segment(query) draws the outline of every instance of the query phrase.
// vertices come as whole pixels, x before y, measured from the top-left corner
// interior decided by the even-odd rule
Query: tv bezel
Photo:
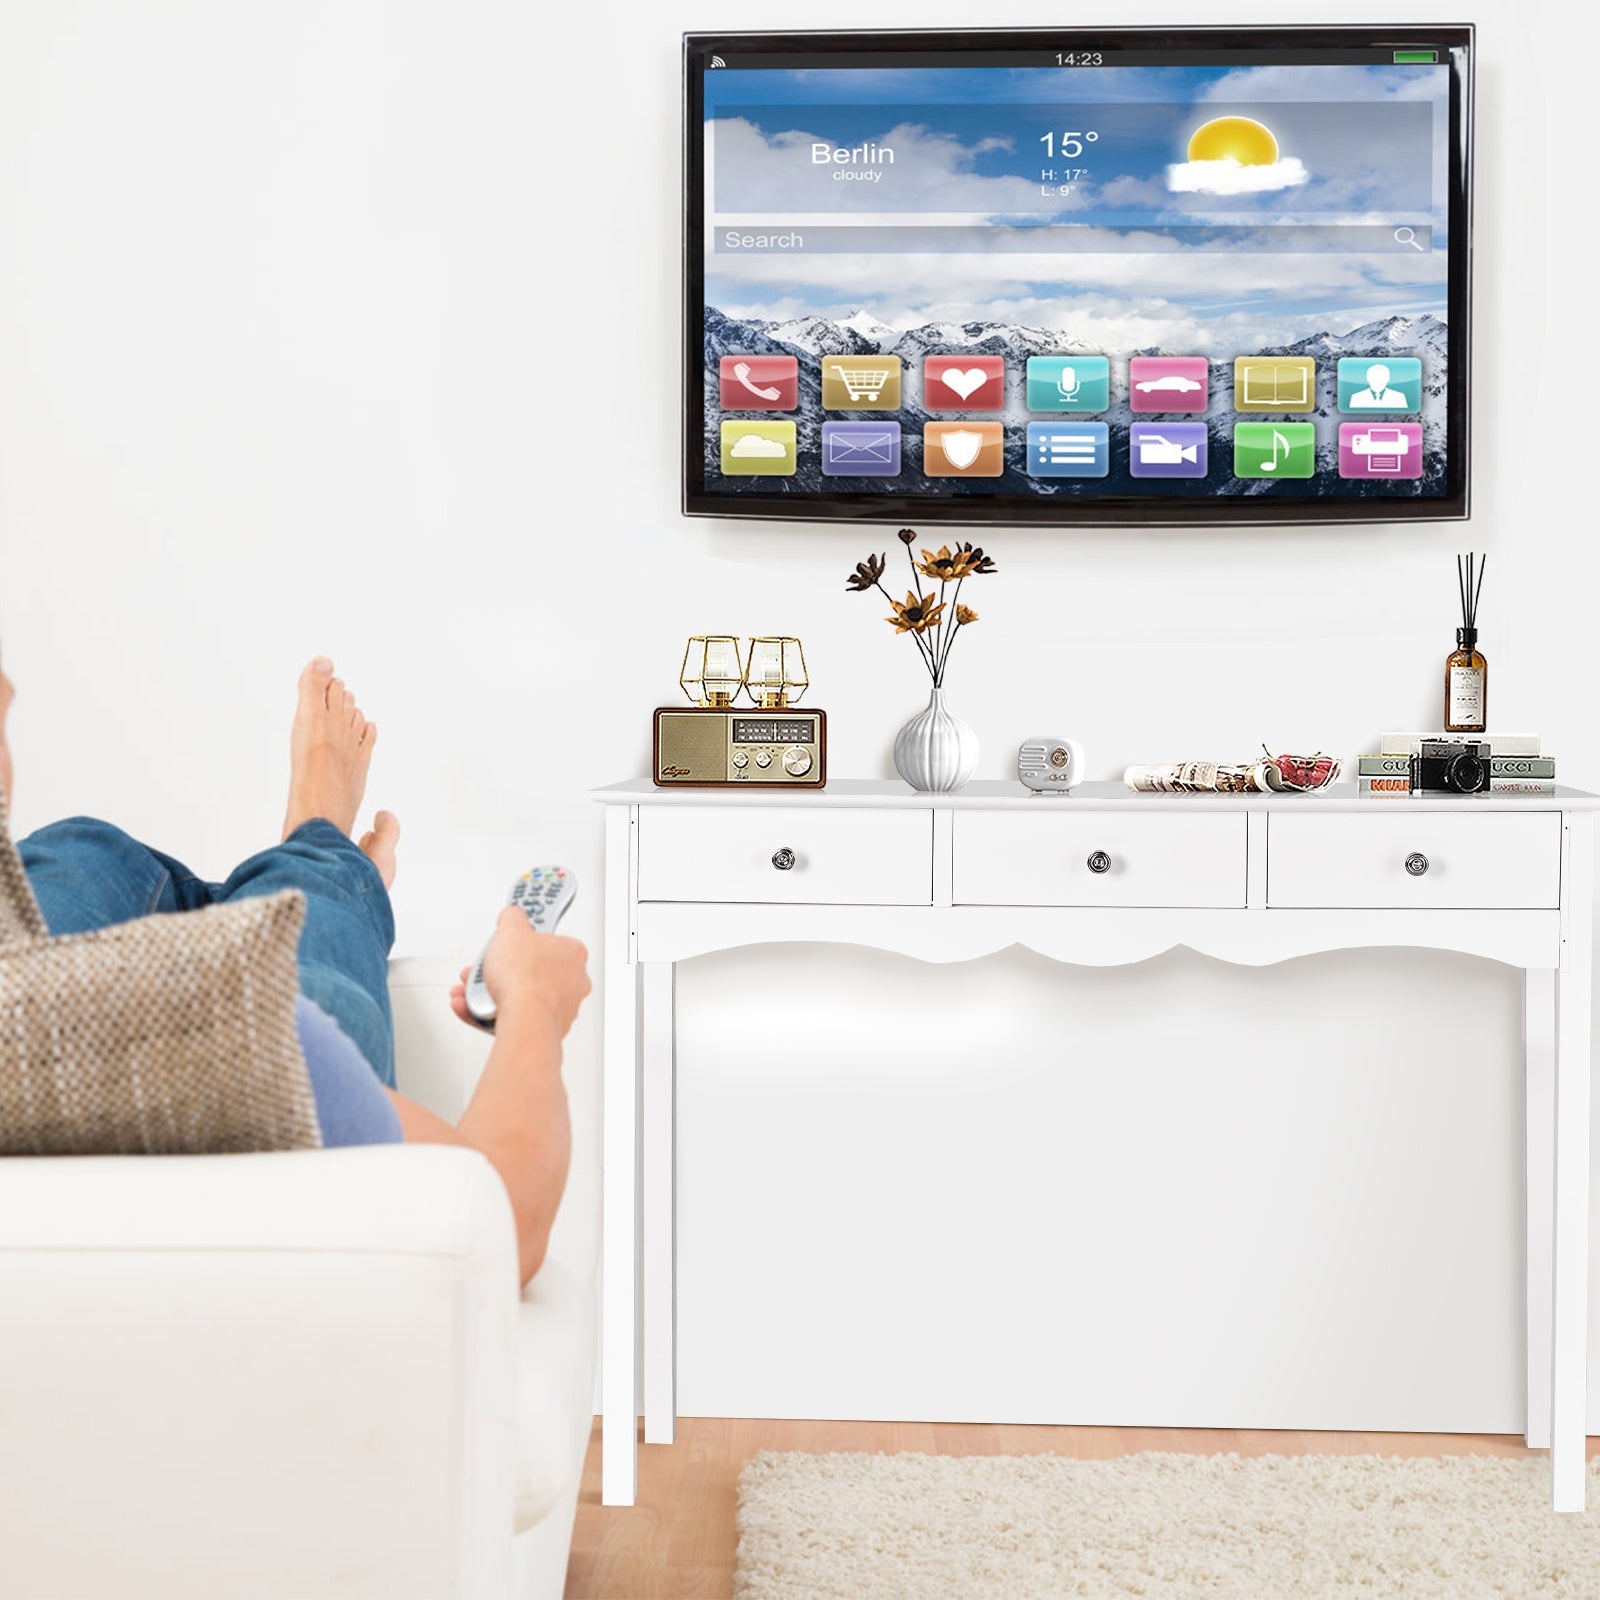
[[[1338,25],[1332,26],[946,30],[831,30],[684,34],[684,342],[682,444],[682,510],[686,516],[823,523],[918,522],[958,527],[1273,526],[1464,520],[1470,516],[1470,405],[1473,75],[1476,28],[1471,24],[1427,26]],[[711,55],[862,54],[954,50],[977,57],[994,50],[1104,51],[1131,47],[1195,50],[1238,47],[1251,53],[1292,50],[1437,48],[1450,70],[1448,199],[1446,460],[1445,493],[1433,497],[1286,499],[1277,496],[1161,495],[1145,500],[1127,496],[907,495],[837,491],[825,497],[710,492],[705,482],[705,201],[703,72]]]

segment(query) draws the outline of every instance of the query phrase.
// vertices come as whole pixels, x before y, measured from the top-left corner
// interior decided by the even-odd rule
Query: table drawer
[[[1559,907],[1562,820],[1558,812],[1471,815],[1421,812],[1401,816],[1406,800],[1381,802],[1396,809],[1393,815],[1271,815],[1268,820],[1268,905],[1289,908],[1539,909]],[[1422,857],[1420,873],[1407,868],[1412,857]]]
[[[638,899],[643,900],[904,905],[929,905],[932,900],[932,813],[928,810],[828,809],[765,805],[757,807],[641,806],[638,827]],[[774,864],[786,852],[794,859],[786,870]]]
[[[1246,903],[1246,817],[1241,813],[1208,816],[1159,813],[1128,815],[1073,810],[1071,799],[1040,799],[1036,813],[954,813],[954,899],[957,904],[1148,907],[1243,907]],[[1094,871],[1090,863],[1103,855],[1105,871]]]

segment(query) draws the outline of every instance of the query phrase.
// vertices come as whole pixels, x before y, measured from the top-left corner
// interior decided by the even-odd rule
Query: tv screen
[[[687,35],[685,511],[698,515],[1005,524],[1340,522],[1457,518],[1467,515],[1471,28],[1326,28]]]

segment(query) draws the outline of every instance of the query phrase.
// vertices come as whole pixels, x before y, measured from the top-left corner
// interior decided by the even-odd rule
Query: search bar
[[[1266,226],[1169,225],[1105,225],[1087,222],[1025,226],[1003,225],[904,225],[864,224],[786,225],[780,217],[762,223],[712,224],[712,247],[715,254],[1036,254],[1204,252],[1407,255],[1413,250],[1428,254],[1434,245],[1429,225],[1349,224],[1278,224]]]

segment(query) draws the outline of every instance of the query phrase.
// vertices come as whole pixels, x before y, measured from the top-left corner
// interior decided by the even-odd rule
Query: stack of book
[[[1422,740],[1458,743],[1489,743],[1491,751],[1490,793],[1547,794],[1555,792],[1555,758],[1541,754],[1538,735],[1471,734],[1431,732],[1383,734],[1380,754],[1359,756],[1357,767],[1358,792],[1363,795],[1410,794],[1411,757]]]

